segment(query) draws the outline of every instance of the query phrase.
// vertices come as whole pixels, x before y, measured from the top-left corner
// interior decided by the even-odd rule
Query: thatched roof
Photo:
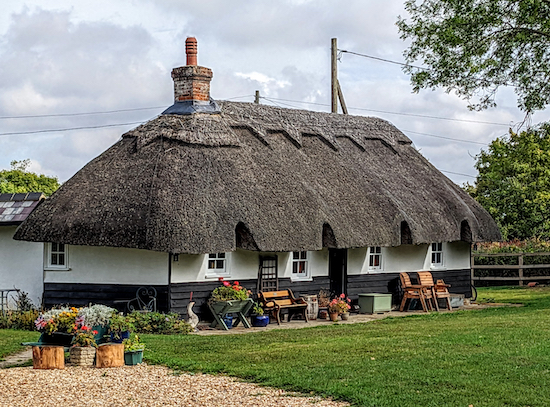
[[[498,228],[487,212],[418,153],[407,137],[391,124],[381,119],[286,109],[245,103],[219,102],[221,114],[162,115],[123,135],[122,139],[83,168],[31,214],[17,231],[15,239],[58,242],[67,244],[127,247],[177,253],[201,253],[234,251],[237,247],[265,251],[319,250],[324,246],[343,248],[466,240],[471,241],[488,241],[501,239]]]

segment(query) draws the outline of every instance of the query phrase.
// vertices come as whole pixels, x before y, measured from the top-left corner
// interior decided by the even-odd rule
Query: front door
[[[277,256],[260,256],[260,262],[258,275],[257,292],[272,291],[278,291],[278,281],[277,260]]]
[[[330,290],[332,296],[337,296],[343,293],[347,295],[347,249],[335,249],[329,248],[329,268]]]

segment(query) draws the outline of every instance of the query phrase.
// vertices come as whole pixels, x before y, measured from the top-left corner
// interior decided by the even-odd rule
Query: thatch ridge
[[[329,240],[334,247],[396,246],[401,244],[401,222],[406,221],[411,231],[413,244],[461,240],[461,222],[467,221],[474,241],[498,240],[500,236],[495,222],[474,200],[437,170],[413,148],[409,139],[389,122],[377,118],[342,115],[295,110],[246,103],[220,102],[221,114],[162,115],[124,134],[122,139],[79,171],[29,217],[16,233],[17,240],[52,241],[70,244],[128,247],[178,253],[202,253],[232,251],[239,245],[263,251],[317,250],[323,248],[323,231],[329,227],[333,235]]]

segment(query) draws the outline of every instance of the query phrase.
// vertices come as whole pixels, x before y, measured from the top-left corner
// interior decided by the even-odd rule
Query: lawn
[[[3,360],[5,356],[11,354],[16,353],[25,349],[19,344],[22,342],[30,342],[38,340],[40,335],[38,332],[34,332],[15,330],[0,329],[0,360]]]
[[[182,371],[232,375],[249,381],[286,389],[329,396],[363,406],[546,406],[550,397],[550,301],[550,288],[519,288],[497,289],[479,289],[479,299],[491,302],[523,303],[524,307],[504,307],[481,310],[392,318],[361,324],[346,325],[328,324],[324,327],[295,330],[279,330],[242,335],[194,336],[141,335],[147,346],[145,356],[148,363],[163,364]],[[8,331],[0,331],[0,356],[4,351],[3,339]]]

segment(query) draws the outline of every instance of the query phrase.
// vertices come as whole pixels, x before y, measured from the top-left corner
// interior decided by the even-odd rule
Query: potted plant
[[[99,343],[104,341],[104,338],[108,331],[110,319],[112,315],[116,310],[107,306],[99,304],[96,304],[81,308],[78,313],[78,317],[82,317],[85,325],[90,327],[94,331],[98,331],[95,335],[95,340]]]
[[[330,292],[324,289],[320,289],[318,296],[319,318],[322,319],[327,319],[328,317],[328,306],[330,302]]]
[[[135,365],[143,362],[143,353],[145,346],[145,344],[141,342],[137,334],[131,334],[129,338],[123,340],[124,348],[124,357],[125,365]]]
[[[251,291],[241,286],[237,280],[231,283],[220,278],[221,286],[214,289],[208,302],[208,306],[214,317],[211,327],[219,325],[224,329],[229,329],[228,324],[223,320],[230,314],[237,314],[237,322],[229,325],[235,326],[242,321],[244,326],[248,328],[251,326],[245,316],[253,305],[253,301],[250,297]]]
[[[339,297],[332,299],[328,306],[328,309],[330,316],[331,321],[336,322],[339,314],[343,315],[342,319],[346,321],[349,314],[349,309],[351,309],[350,301],[343,292]]]
[[[264,315],[264,311],[260,304],[257,302],[255,302],[252,308],[251,322],[252,326],[257,327],[264,327],[268,325],[269,323],[269,315]]]
[[[134,327],[127,317],[116,312],[113,312],[110,319],[109,324],[109,330],[111,337],[111,342],[118,343],[122,343],[124,339],[128,339],[130,336],[130,331],[134,330]]]
[[[80,322],[77,318],[77,326],[78,328],[74,337],[73,344],[69,351],[70,363],[76,366],[93,366],[96,352],[97,344],[94,336],[97,335],[97,331],[92,329],[91,327],[83,324],[79,325]],[[82,317],[81,321],[83,321]]]
[[[38,331],[42,332],[40,342],[56,344],[66,346],[70,346],[77,328],[76,325],[76,319],[79,310],[74,307],[65,307],[57,309],[53,309],[42,314],[35,320],[35,326]]]

